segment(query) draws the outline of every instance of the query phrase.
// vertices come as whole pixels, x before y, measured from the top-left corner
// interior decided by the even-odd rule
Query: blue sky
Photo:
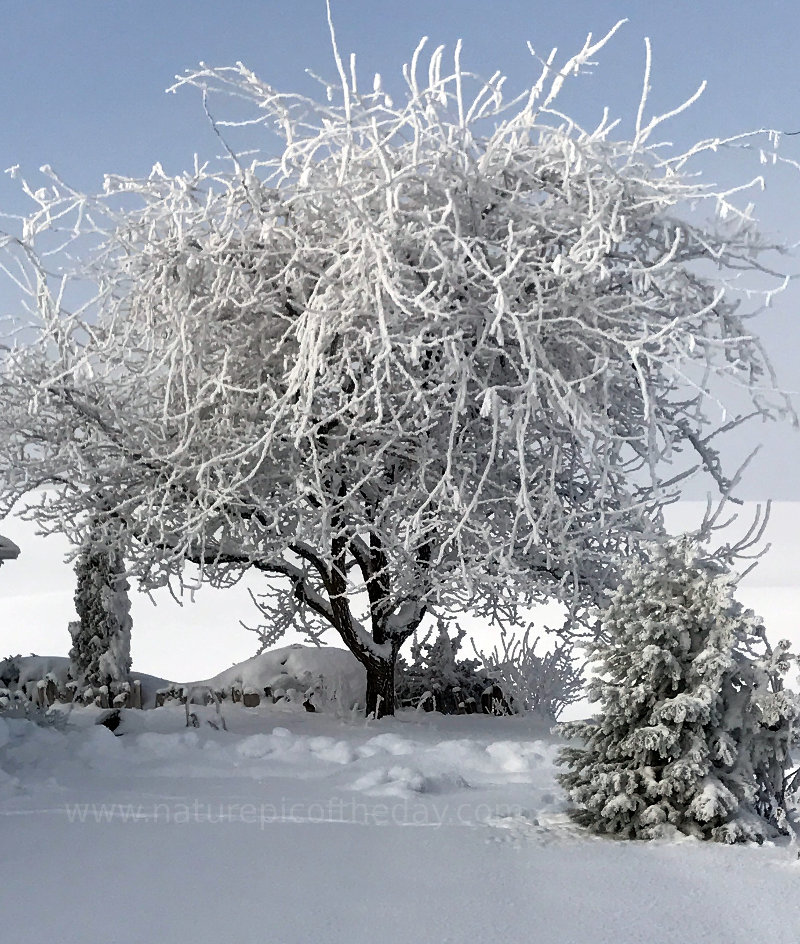
[[[31,0],[4,4],[0,51],[3,133],[0,137],[0,163],[37,167],[47,160],[71,178],[78,175],[89,184],[105,170],[141,174],[157,160],[176,169],[191,160],[192,151],[215,146],[194,96],[189,92],[174,97],[162,94],[175,74],[203,60],[219,66],[241,60],[275,85],[293,88],[305,83],[304,68],[334,75],[323,0],[228,0],[224,3],[207,0]],[[653,107],[666,107],[691,93],[706,78],[710,88],[680,131],[719,134],[755,127],[800,127],[800,69],[796,65],[800,12],[787,2],[728,0],[666,0],[650,3],[627,0],[459,0],[452,2],[409,0],[395,4],[363,0],[333,0],[340,47],[356,51],[364,76],[378,70],[388,79],[398,72],[423,33],[448,46],[463,37],[465,62],[485,74],[501,67],[518,87],[536,75],[525,41],[544,54],[554,45],[571,53],[589,31],[599,35],[623,17],[630,22],[603,53],[596,77],[580,80],[573,96],[584,102],[589,116],[605,103],[631,118],[639,91],[645,34],[654,42]]]
[[[6,0],[0,37],[0,169],[17,164],[33,178],[40,164],[49,163],[68,181],[86,190],[101,186],[103,172],[144,175],[157,160],[171,173],[191,164],[194,153],[213,158],[219,149],[194,92],[163,94],[175,75],[203,60],[218,66],[241,60],[270,83],[285,89],[312,90],[305,67],[331,78],[335,75],[323,0],[228,0],[224,3],[207,0]],[[630,130],[640,94],[645,35],[652,39],[654,55],[651,104],[657,112],[675,106],[707,79],[708,89],[698,104],[669,127],[669,136],[679,143],[761,127],[800,130],[800,69],[797,52],[800,10],[787,2],[726,0],[666,0],[660,3],[629,0],[517,0],[379,3],[374,0],[334,0],[334,16],[342,52],[355,51],[364,80],[379,70],[391,88],[421,35],[429,34],[432,46],[464,38],[464,65],[486,75],[499,68],[508,74],[510,87],[520,89],[539,73],[526,48],[526,39],[543,55],[556,45],[565,56],[577,50],[589,30],[600,36],[622,17],[630,21],[601,53],[595,73],[572,82],[561,105],[586,123],[598,118],[604,104],[624,120],[619,133]],[[800,437],[792,429],[756,430],[733,445],[738,455],[762,438],[766,449],[747,480],[748,497],[800,498],[793,472],[800,464]],[[800,332],[795,315],[800,293],[793,289],[764,320],[761,330],[785,388],[800,389]],[[800,175],[778,174],[763,199],[764,228],[800,241]],[[18,211],[23,205],[14,181],[0,177],[0,210]],[[800,159],[800,136],[784,140],[785,155]]]

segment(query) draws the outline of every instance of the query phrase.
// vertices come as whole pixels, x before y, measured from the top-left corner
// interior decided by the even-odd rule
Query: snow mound
[[[183,683],[178,683],[138,672],[131,673],[131,680],[141,682],[143,708],[155,708],[158,693],[166,692],[175,697],[182,694],[191,702],[203,701],[209,691],[222,692],[229,696],[233,688],[243,696],[257,695],[256,703],[277,701],[282,708],[319,711],[350,712],[364,706],[366,699],[366,671],[349,651],[333,647],[312,647],[295,644],[262,653],[227,669],[208,679]],[[68,680],[69,659],[65,657],[31,655],[27,657],[15,656],[0,661],[0,688],[23,692],[32,700],[42,680],[52,679],[63,693]]]
[[[337,709],[350,712],[366,702],[366,671],[349,651],[333,647],[312,647],[295,644],[262,653],[227,669],[212,678],[182,685],[185,690],[210,688],[215,691],[228,691],[235,687],[244,692],[253,692],[264,698],[267,691],[274,698],[302,706],[306,701],[315,710]]]
[[[438,794],[451,793],[469,788],[467,781],[456,771],[433,773],[426,773],[417,766],[395,765],[375,768],[364,774],[351,784],[350,789],[374,796],[396,796],[405,798],[418,794]]]
[[[380,753],[386,753],[398,756],[412,754],[416,745],[411,740],[392,733],[386,733],[372,738],[358,749],[359,755],[363,757],[370,757]]]

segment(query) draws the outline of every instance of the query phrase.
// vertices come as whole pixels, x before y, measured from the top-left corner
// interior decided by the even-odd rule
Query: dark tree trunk
[[[366,716],[380,718],[394,715],[395,707],[394,680],[397,652],[393,651],[390,659],[372,660],[366,664],[367,679],[366,702]]]

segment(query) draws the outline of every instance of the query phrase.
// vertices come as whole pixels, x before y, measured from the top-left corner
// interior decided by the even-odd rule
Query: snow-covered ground
[[[0,720],[0,938],[84,942],[207,944],[233,940],[245,944],[462,944],[466,941],[551,944],[703,944],[795,944],[800,938],[800,863],[787,845],[724,847],[690,840],[637,843],[590,838],[569,823],[554,776],[557,742],[543,723],[521,718],[449,717],[410,713],[372,723],[345,713],[335,717],[275,706],[225,708],[227,733],[204,722],[217,718],[212,709],[197,709],[201,727],[186,728],[183,707],[172,705],[152,711],[126,711],[116,736],[96,722],[95,709],[73,710],[65,730],[44,729],[22,720]]]

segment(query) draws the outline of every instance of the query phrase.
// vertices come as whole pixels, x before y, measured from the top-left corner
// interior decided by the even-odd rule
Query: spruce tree
[[[604,614],[601,636],[588,647],[596,674],[589,683],[589,698],[600,703],[599,718],[561,725],[562,734],[583,743],[563,749],[559,761],[566,769],[558,778],[576,805],[572,817],[595,832],[645,839],[667,834],[672,828],[700,838],[729,842],[762,839],[787,830],[784,800],[784,781],[793,724],[798,715],[798,701],[781,683],[791,658],[786,641],[771,650],[759,619],[734,599],[734,578],[724,565],[702,557],[694,540],[684,536],[632,563]]]
[[[110,692],[118,691],[127,680],[131,668],[130,637],[132,622],[130,615],[129,587],[121,551],[109,543],[101,528],[95,524],[91,529],[76,564],[77,587],[74,598],[79,620],[69,624],[73,643],[70,653],[70,674],[80,685],[95,688],[107,686]]]

